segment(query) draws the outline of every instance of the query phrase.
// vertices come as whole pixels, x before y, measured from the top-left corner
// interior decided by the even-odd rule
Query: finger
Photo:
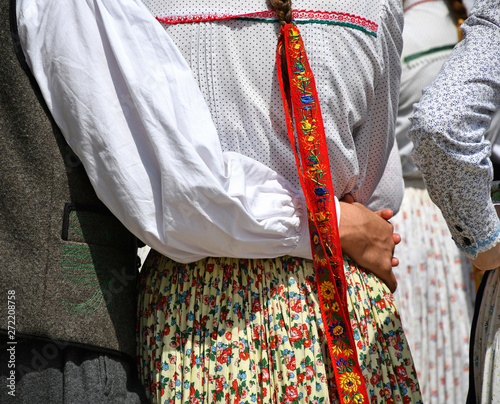
[[[393,240],[396,245],[400,243],[402,239],[400,235],[401,234],[395,233],[393,233],[392,236]]]
[[[393,211],[390,209],[385,209],[374,212],[384,219],[387,220],[391,219],[393,216]]]
[[[386,284],[392,293],[394,293],[396,289],[398,284],[394,273],[395,272],[391,271],[389,279],[386,283]]]
[[[379,278],[387,285],[387,286],[391,292],[395,291],[397,287],[397,281],[394,273],[392,269],[392,267],[390,271],[384,271],[384,276]]]
[[[343,202],[350,203],[354,203],[354,199],[351,194],[347,194],[340,200]]]
[[[397,282],[395,274],[392,267],[399,265],[399,261],[396,257],[392,257],[391,262],[391,266],[388,266],[389,260],[381,267],[378,275],[383,282],[387,285],[391,292],[395,291],[397,287]]]

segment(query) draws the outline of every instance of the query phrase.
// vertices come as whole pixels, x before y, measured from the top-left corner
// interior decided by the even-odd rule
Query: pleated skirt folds
[[[333,369],[336,365],[330,359],[320,309],[313,265],[311,261],[290,257],[256,260],[221,258],[208,258],[191,264],[180,264],[152,251],[144,264],[141,274],[138,313],[138,351],[139,371],[152,403],[339,403]],[[345,257],[344,265],[348,286],[348,304],[360,363],[372,403],[421,403],[421,398],[411,355],[399,318],[393,295],[379,279],[362,271]]]

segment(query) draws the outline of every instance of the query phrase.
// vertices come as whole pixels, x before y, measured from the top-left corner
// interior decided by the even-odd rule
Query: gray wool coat
[[[26,65],[18,42],[14,14],[16,0],[0,0],[0,285],[0,331],[13,341],[26,335],[43,339],[62,345],[69,344],[89,346],[113,352],[123,352],[135,358],[135,324],[137,265],[136,259],[137,245],[136,240],[101,203],[93,190],[83,167],[67,144],[48,112],[37,86]]]

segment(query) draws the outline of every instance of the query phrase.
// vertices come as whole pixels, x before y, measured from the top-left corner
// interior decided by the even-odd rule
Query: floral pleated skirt
[[[332,366],[346,366],[341,363],[331,364],[320,309],[313,266],[311,261],[290,257],[256,260],[220,258],[208,258],[191,264],[179,264],[151,250],[141,272],[138,309],[138,356],[139,372],[152,403],[166,403],[335,403],[339,402]],[[372,403],[422,403],[412,358],[399,318],[393,296],[379,279],[358,269],[353,263],[345,259],[345,270],[348,286],[348,303],[360,363]],[[345,380],[346,387],[356,381]]]
[[[424,402],[430,404],[452,404],[465,402],[469,385],[469,338],[475,297],[472,264],[460,251],[452,239],[445,221],[439,209],[431,200],[426,189],[406,187],[401,209],[397,215],[391,220],[397,233],[401,234],[403,240],[396,246],[395,255],[400,262],[397,272],[398,286],[395,295],[407,338],[411,348]]]

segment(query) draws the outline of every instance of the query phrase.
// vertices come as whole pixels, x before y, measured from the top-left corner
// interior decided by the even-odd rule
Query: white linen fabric
[[[397,200],[397,209],[393,211],[394,215],[398,214],[404,195],[404,183],[399,181],[402,175],[402,169],[397,142],[394,142],[393,148],[390,154],[383,174],[375,190],[372,195],[366,203],[371,209],[375,211],[384,209],[393,206]],[[394,217],[390,220],[393,222]]]
[[[292,150],[288,143],[275,69],[275,53],[278,25],[251,21],[230,21],[170,26],[166,32],[139,0],[114,1],[108,0],[89,1],[19,0],[18,21],[23,48],[49,108],[71,147],[82,161],[98,195],[127,228],[149,246],[179,262],[191,262],[207,256],[250,258],[269,258],[290,254],[308,259],[311,255],[306,213]],[[300,27],[316,79],[325,122],[336,195],[340,197],[350,192],[358,202],[365,203],[371,195],[383,172],[393,141],[394,120],[400,72],[401,26],[388,25],[385,18],[393,9],[383,3],[376,37],[361,31],[345,34],[345,27],[325,31],[322,24],[306,24]],[[345,54],[343,46],[353,42],[367,50],[358,54]],[[350,92],[345,84],[351,80],[359,81],[358,92]],[[224,75],[227,70],[237,71],[234,81]],[[175,43],[183,46],[188,41],[184,55],[180,53]],[[324,46],[330,49],[330,57],[325,58]],[[397,210],[400,199],[396,198],[392,209]]]

